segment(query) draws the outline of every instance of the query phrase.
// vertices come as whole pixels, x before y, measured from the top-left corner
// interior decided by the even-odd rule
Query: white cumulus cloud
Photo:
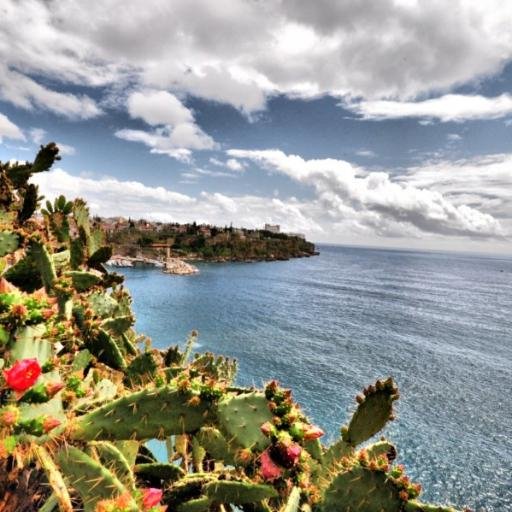
[[[166,91],[147,90],[132,93],[127,100],[127,106],[130,117],[139,118],[155,128],[150,131],[127,129],[118,130],[115,135],[120,138],[134,142],[140,142],[150,147],[153,153],[166,154],[171,157],[186,161],[190,156],[192,150],[212,149],[216,147],[215,141],[196,124],[192,112],[174,95]]]
[[[243,172],[245,168],[244,164],[237,160],[233,158],[229,158],[226,162],[226,167],[232,171]]]
[[[468,120],[489,119],[496,119],[512,114],[512,97],[509,93],[494,97],[487,97],[475,95],[448,94],[440,97],[419,101],[395,101],[387,100],[365,101],[343,105],[365,118],[377,120],[407,118],[428,118],[437,119],[443,122],[455,121],[460,122]]]
[[[482,212],[491,214],[512,231],[512,154],[495,154],[452,161],[442,160],[432,163],[410,168],[406,174],[400,177],[400,182],[415,187],[426,188],[441,193],[455,205],[468,205]]]
[[[440,192],[394,181],[385,172],[368,172],[345,161],[330,159],[306,160],[296,155],[288,155],[278,150],[240,150],[235,149],[227,151],[229,155],[241,159],[250,159],[271,170],[280,172],[295,180],[313,187],[318,203],[321,204],[326,216],[331,218],[332,222],[341,222],[348,217],[353,217],[359,223],[370,227],[378,233],[396,236],[404,236],[425,233],[453,236],[482,237],[502,237],[504,233],[499,221],[490,214],[482,212],[465,204],[455,205]]]
[[[100,2],[25,0],[4,0],[0,7],[0,63],[0,94],[4,99],[24,108],[45,108],[69,117],[84,118],[98,115],[100,108],[89,96],[58,93],[60,83],[93,87],[103,86],[121,88],[126,85],[191,94],[229,104],[248,113],[264,108],[268,94],[276,94],[309,97],[325,94],[350,98],[410,100],[421,95],[447,92],[455,86],[498,73],[512,57],[512,4],[498,0],[469,0],[406,2],[395,0],[318,0],[309,3],[303,0],[263,1],[226,0],[213,3],[209,0],[149,0],[142,5],[136,0],[107,0]],[[33,77],[45,77],[44,86]]]
[[[8,117],[1,113],[0,114],[0,144],[3,138],[4,137],[12,139],[25,140],[25,137],[22,131],[17,125],[10,121]]]
[[[18,107],[25,109],[30,110],[36,107],[42,110],[47,110],[71,119],[87,119],[95,117],[101,114],[101,110],[93,99],[85,95],[79,95],[68,93],[64,93],[53,90],[41,85],[31,78],[0,64],[0,99],[11,103]]]

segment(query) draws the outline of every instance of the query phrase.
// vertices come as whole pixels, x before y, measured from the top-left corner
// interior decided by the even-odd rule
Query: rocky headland
[[[276,261],[313,256],[318,254],[314,244],[308,241],[299,233],[282,233],[278,225],[268,225],[263,229],[252,229],[193,224],[161,223],[153,223],[142,220],[133,221],[120,218],[110,219],[96,218],[98,222],[107,234],[108,242],[112,244],[114,252],[120,259],[126,258],[145,259],[164,262],[172,258],[177,260],[219,262],[241,262]]]

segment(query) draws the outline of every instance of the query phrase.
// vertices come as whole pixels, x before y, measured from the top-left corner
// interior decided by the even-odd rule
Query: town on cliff
[[[230,226],[220,227],[192,222],[187,224],[152,222],[143,219],[133,220],[120,217],[110,218],[95,217],[95,221],[106,233],[108,242],[113,248],[113,256],[109,264],[116,266],[152,265],[161,267],[169,273],[186,274],[197,272],[197,268],[192,265],[192,261],[227,262],[242,262],[286,260],[293,258],[308,257],[319,254],[313,243],[306,240],[302,233],[282,233],[279,225],[267,224],[261,229],[249,229]]]

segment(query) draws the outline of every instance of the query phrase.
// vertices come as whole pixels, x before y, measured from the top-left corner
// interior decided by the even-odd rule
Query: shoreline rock
[[[186,262],[180,258],[171,258],[166,262],[154,259],[142,257],[133,257],[117,255],[113,255],[111,259],[107,263],[107,265],[118,268],[149,267],[162,268],[166,274],[185,275],[194,274],[199,272],[198,268]]]
[[[134,257],[118,255],[113,255],[106,263],[107,265],[115,267],[139,267],[150,266],[160,268],[164,268],[164,262],[154,259],[142,257]]]
[[[194,274],[199,272],[198,268],[188,263],[181,259],[177,258],[170,258],[165,262],[164,272],[166,273],[178,275],[187,275]]]

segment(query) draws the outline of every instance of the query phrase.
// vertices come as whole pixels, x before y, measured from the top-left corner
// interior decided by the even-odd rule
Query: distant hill
[[[108,242],[113,245],[114,253],[125,256],[142,256],[152,258],[165,258],[168,245],[170,256],[211,261],[265,261],[279,260],[316,255],[315,245],[305,239],[303,235],[281,233],[278,226],[268,226],[273,230],[263,229],[259,230],[229,227],[221,227],[208,225],[167,223],[155,223],[142,220],[133,221],[120,218],[107,219],[96,217],[96,222],[101,225],[107,235]]]

